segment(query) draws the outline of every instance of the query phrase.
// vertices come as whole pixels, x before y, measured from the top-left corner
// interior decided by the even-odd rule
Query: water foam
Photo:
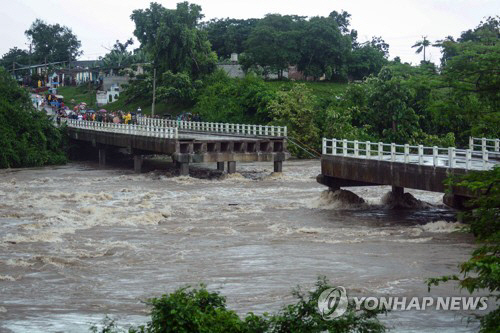
[[[462,230],[467,227],[466,225],[459,222],[450,222],[441,220],[439,221],[431,222],[424,225],[421,225],[416,228],[420,229],[424,232],[435,233],[450,233]]]
[[[338,210],[362,209],[370,207],[364,202],[364,200],[352,192],[345,190],[338,190],[334,191],[326,190],[321,193],[319,199],[314,199],[306,203],[307,208],[315,209]]]

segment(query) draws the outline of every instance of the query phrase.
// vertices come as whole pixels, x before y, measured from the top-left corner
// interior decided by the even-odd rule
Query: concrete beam
[[[222,171],[224,171],[224,162],[217,162],[217,170]]]
[[[236,161],[228,161],[227,164],[228,169],[228,173],[231,174],[236,172]]]

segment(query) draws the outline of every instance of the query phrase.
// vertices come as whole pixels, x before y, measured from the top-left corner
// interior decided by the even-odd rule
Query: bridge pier
[[[283,172],[282,171],[282,169],[283,161],[274,161],[274,172],[279,173]]]
[[[227,162],[228,174],[230,174],[235,173],[236,171],[236,161],[229,161]]]
[[[224,169],[224,162],[217,162],[217,170],[222,171],[223,173]]]
[[[105,147],[101,147],[98,149],[99,153],[99,166],[101,167],[105,167],[106,163],[106,149]]]
[[[189,176],[189,163],[187,162],[178,162],[177,165],[178,163],[180,174],[180,176]]]
[[[404,187],[396,186],[392,186],[392,193],[394,197],[395,198],[399,198],[403,197],[404,193]]]
[[[134,155],[134,172],[137,173],[141,173],[142,169],[143,159],[143,155]]]

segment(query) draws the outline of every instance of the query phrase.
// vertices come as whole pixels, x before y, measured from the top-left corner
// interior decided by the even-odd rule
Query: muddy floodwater
[[[145,323],[149,311],[142,301],[189,284],[206,283],[209,289],[219,291],[227,297],[228,307],[243,315],[248,312],[273,312],[293,300],[291,290],[298,285],[311,289],[318,276],[325,275],[333,284],[345,287],[349,293],[362,296],[462,296],[453,283],[435,287],[429,295],[423,280],[428,277],[456,273],[458,264],[467,259],[474,247],[473,237],[458,231],[462,225],[452,221],[453,213],[441,205],[442,193],[409,191],[417,198],[430,204],[426,209],[398,211],[388,209],[381,199],[391,188],[382,186],[352,188],[353,192],[367,201],[364,205],[339,201],[314,180],[320,169],[318,160],[284,162],[283,175],[272,174],[272,163],[237,164],[237,174],[219,177],[214,169],[211,177],[171,177],[167,172],[153,171],[137,175],[128,168],[111,166],[103,170],[92,163],[72,163],[65,166],[0,171],[0,332],[87,332],[90,324],[98,322],[107,314],[124,324]],[[393,332],[473,332],[478,323],[467,324],[463,311],[394,311],[381,318]],[[214,165],[194,165],[193,171],[207,176]]]

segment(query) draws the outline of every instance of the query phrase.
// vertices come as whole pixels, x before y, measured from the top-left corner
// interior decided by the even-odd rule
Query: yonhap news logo
[[[350,301],[355,311],[364,310],[413,311],[423,311],[428,309],[440,311],[483,311],[488,309],[488,297],[456,296],[440,297],[391,297],[348,297],[344,287],[340,287],[330,288],[323,291],[318,298],[318,310],[324,320],[331,320],[344,315],[347,310]]]
[[[318,308],[320,313],[325,320],[330,320],[341,316],[347,311],[348,301],[346,291],[344,287],[337,287],[333,288],[329,288],[323,291],[320,295],[318,299]]]

